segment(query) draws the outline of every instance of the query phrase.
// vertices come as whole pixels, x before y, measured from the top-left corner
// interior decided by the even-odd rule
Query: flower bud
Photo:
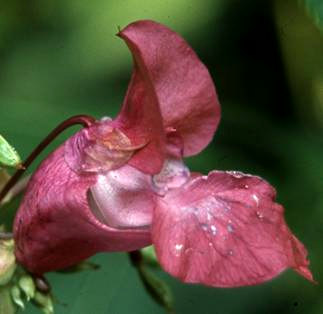
[[[11,295],[12,299],[16,305],[18,305],[21,309],[25,309],[25,307],[21,293],[21,291],[18,286],[13,286],[11,289]]]
[[[33,298],[34,298],[35,294],[36,288],[35,284],[31,276],[27,275],[23,275],[19,280],[18,284],[21,290],[25,293],[27,300],[28,301]]]
[[[0,242],[0,286],[3,285],[7,284],[10,280],[15,270],[16,266],[15,258],[13,250],[14,248],[14,244],[13,240],[4,240]]]

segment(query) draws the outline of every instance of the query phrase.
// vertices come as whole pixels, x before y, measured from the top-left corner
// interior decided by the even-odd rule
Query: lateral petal
[[[282,206],[274,202],[276,193],[273,187],[261,178],[244,174],[239,172],[231,172],[213,171],[207,176],[200,176],[193,179],[183,187],[168,192],[165,197],[160,199],[153,216],[152,237],[160,263],[166,271],[185,282],[196,283],[219,287],[233,287],[258,284],[271,279],[290,267],[309,280],[313,280],[308,268],[307,251],[300,241],[293,235],[284,220]]]

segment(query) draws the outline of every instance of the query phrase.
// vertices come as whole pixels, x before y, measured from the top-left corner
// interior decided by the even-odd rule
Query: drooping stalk
[[[0,205],[4,198],[10,190],[17,182],[24,172],[44,149],[61,133],[68,128],[75,125],[79,124],[85,127],[89,127],[94,124],[95,120],[93,117],[85,115],[78,115],[70,118],[66,120],[59,125],[39,144],[32,152],[24,162],[21,169],[17,170],[15,173],[6,184],[0,193]]]

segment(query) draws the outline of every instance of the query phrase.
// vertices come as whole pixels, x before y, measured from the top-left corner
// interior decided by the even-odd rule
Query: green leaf
[[[5,140],[3,136],[0,135],[0,166],[9,167],[13,167],[17,168],[21,167],[21,160],[18,154],[14,148]]]
[[[316,25],[323,31],[323,1],[321,0],[301,0],[303,1],[305,6],[308,13],[313,19]]]
[[[2,286],[4,287],[0,287],[0,314],[12,314],[16,313],[16,308],[12,300],[10,293],[10,287],[6,286]]]

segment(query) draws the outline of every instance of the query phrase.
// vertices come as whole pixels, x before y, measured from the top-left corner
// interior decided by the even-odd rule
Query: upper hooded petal
[[[130,164],[147,173],[154,174],[159,172],[163,164],[166,152],[165,147],[165,136],[162,119],[156,96],[148,78],[144,74],[142,68],[139,64],[140,61],[134,60],[134,71],[128,89],[121,112],[114,122],[130,139],[136,146],[143,146],[131,159]]]
[[[208,175],[195,178],[181,188],[170,191],[160,200],[153,217],[152,236],[158,258],[164,269],[174,276],[186,282],[197,283],[220,287],[232,287],[259,284],[276,276],[287,268],[291,267],[308,279],[312,281],[312,276],[308,268],[307,253],[305,248],[291,232],[285,222],[283,215],[283,207],[274,202],[275,198],[275,190],[265,181],[258,177],[246,175],[238,172],[228,172],[214,171]]]
[[[132,52],[135,64],[133,76],[118,120],[128,121],[132,125],[138,122],[137,126],[138,134],[144,137],[150,137],[150,143],[155,145],[154,149],[163,150],[162,146],[155,146],[162,141],[160,134],[159,113],[161,113],[166,136],[171,138],[171,143],[178,145],[185,157],[193,155],[201,151],[211,140],[219,122],[220,116],[220,108],[213,82],[207,69],[187,43],[176,33],[163,25],[147,20],[134,22],[121,31],[118,35],[123,38]],[[141,150],[138,154],[144,154],[145,150]],[[179,138],[175,142],[174,138]]]
[[[14,234],[16,246],[16,254],[18,261],[33,273],[38,274],[70,266],[98,252],[105,251],[130,251],[151,244],[149,228],[130,228],[119,229],[108,226],[99,220],[93,213],[89,206],[88,191],[97,181],[98,176],[94,173],[84,173],[80,174],[72,169],[64,159],[65,151],[63,146],[61,146],[42,163],[29,182],[25,195],[15,218],[14,227]],[[81,136],[78,132],[74,137]]]

